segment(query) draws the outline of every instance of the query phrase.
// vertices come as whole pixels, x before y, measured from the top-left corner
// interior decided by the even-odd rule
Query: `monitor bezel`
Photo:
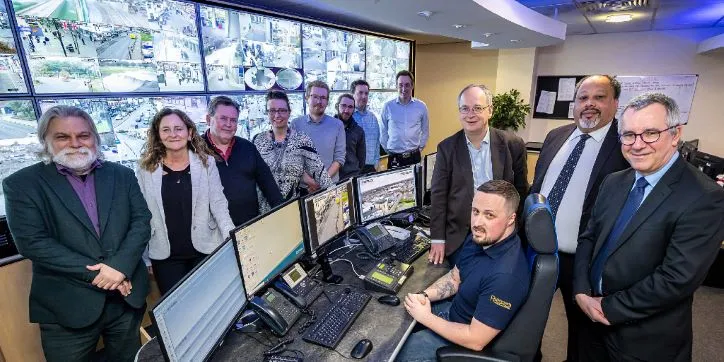
[[[0,245],[0,260],[20,255],[16,245],[8,224],[6,216],[0,216],[0,232],[6,232],[7,237],[8,237],[6,245]]]
[[[357,218],[358,225],[366,225],[372,222],[390,217],[392,215],[407,211],[416,209],[420,207],[421,203],[419,188],[420,186],[420,172],[416,172],[416,167],[420,167],[418,163],[402,167],[390,169],[355,177],[354,180],[354,186],[357,206],[358,220]],[[397,211],[388,215],[380,216],[367,220],[363,220],[362,202],[362,198],[360,184],[360,180],[368,178],[377,177],[381,175],[391,173],[403,171],[404,170],[412,170],[414,185],[415,189],[414,193],[415,199],[415,205],[411,207]]]
[[[269,217],[292,203],[298,203],[297,208],[297,212],[300,212],[298,197],[295,197],[278,205],[265,214],[259,215],[241,225],[236,227],[230,231],[230,237],[234,245],[235,253],[242,280],[244,280],[245,290],[249,299],[270,285],[274,280],[291,266],[306,255],[306,246],[304,240],[304,228],[300,221],[300,227],[302,227],[302,241],[305,251],[290,261],[289,264],[280,269],[279,273],[264,283],[259,286],[258,290],[250,294],[245,281],[239,253],[238,244],[236,238],[236,233],[257,222],[264,218]],[[300,220],[303,220],[303,216],[299,213]]]
[[[165,300],[175,291],[202,266],[228,242],[234,243],[234,239],[228,238],[218,246],[200,262],[165,294],[159,299],[149,311],[149,315],[153,325],[158,326],[157,320],[154,312],[155,308]],[[225,327],[223,332],[214,344],[211,350],[204,357],[203,361],[209,361],[211,356],[218,350],[226,336],[236,322],[241,316],[247,307],[250,299],[246,293],[246,287],[245,283],[238,260],[238,256],[236,256],[237,260],[236,264],[239,274],[246,299],[239,310],[232,319],[231,323]],[[161,333],[156,336],[165,361],[171,362],[166,349]],[[235,254],[238,254],[235,249]]]
[[[333,241],[353,228],[358,224],[357,201],[354,178],[349,178],[338,182],[327,188],[308,195],[300,199],[300,211],[302,218],[302,223],[305,248],[305,252],[312,257],[316,257],[319,250],[322,250]],[[346,228],[333,236],[323,244],[319,245],[315,248],[312,247],[311,232],[308,218],[307,217],[307,200],[311,199],[335,187],[336,187],[349,182],[349,189],[351,189],[351,194],[349,197],[353,205],[350,206],[350,225]]]
[[[428,161],[427,163],[429,157],[434,156],[436,159],[437,152],[433,152],[433,153],[426,154],[423,159],[422,170],[423,168],[422,181],[422,186],[423,184],[422,190],[423,194],[429,192],[427,191],[431,191],[432,181],[432,175],[430,175],[431,177],[430,185],[427,185]]]

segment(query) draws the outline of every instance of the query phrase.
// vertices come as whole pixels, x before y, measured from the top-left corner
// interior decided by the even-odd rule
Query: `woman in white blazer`
[[[162,295],[169,290],[220,244],[234,227],[230,215],[215,161],[193,122],[182,110],[165,108],[155,115],[150,126],[136,173],[140,186],[152,215],[151,223],[152,231],[148,247],[148,253],[156,280]]]

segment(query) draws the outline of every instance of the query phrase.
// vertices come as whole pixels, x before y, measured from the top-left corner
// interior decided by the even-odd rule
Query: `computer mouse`
[[[393,295],[383,295],[377,299],[379,303],[388,305],[393,306],[397,306],[400,304],[400,300],[397,296]]]
[[[361,359],[368,355],[372,348],[372,342],[368,339],[362,339],[354,346],[350,354],[352,358]]]

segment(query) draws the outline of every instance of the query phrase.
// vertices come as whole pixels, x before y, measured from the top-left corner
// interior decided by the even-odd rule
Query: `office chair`
[[[531,268],[531,278],[528,296],[507,327],[481,351],[475,351],[456,345],[442,347],[437,350],[437,361],[533,361],[537,351],[544,332],[557,282],[558,272],[557,240],[553,221],[548,204],[544,196],[537,194],[531,194],[526,199],[524,205],[524,224],[529,246],[527,252],[528,257]]]

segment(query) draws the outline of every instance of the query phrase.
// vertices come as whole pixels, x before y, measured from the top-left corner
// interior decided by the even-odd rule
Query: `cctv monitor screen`
[[[247,299],[232,241],[227,241],[201,263],[153,308],[151,315],[159,331],[158,335],[166,361],[200,361],[208,359],[233,322],[237,320],[247,301]]]
[[[395,213],[413,208],[418,206],[416,195],[415,169],[414,165],[409,167],[387,171],[357,178],[357,187],[359,207],[360,222],[364,224],[372,220],[391,215]]]
[[[267,214],[235,229],[232,233],[242,271],[242,276],[247,289],[247,296],[250,297],[274,279],[304,254],[304,247],[302,225],[298,198],[279,206]]]
[[[424,184],[425,186],[424,191],[426,192],[431,190],[432,177],[435,165],[436,159],[436,153],[432,153],[425,156],[424,163]]]
[[[353,222],[353,217],[354,199],[351,180],[347,180],[337,185],[331,187],[323,191],[307,197],[303,202],[303,214],[305,219],[307,240],[309,241],[309,252],[314,253],[328,242],[334,239],[339,235],[349,229]]]

